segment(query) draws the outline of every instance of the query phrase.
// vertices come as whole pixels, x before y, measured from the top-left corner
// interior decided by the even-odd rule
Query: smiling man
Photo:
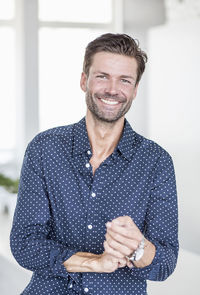
[[[11,249],[19,264],[34,272],[31,281],[22,294],[73,294],[146,295],[146,280],[165,280],[175,269],[178,252],[177,221],[177,202],[174,170],[171,157],[163,148],[133,131],[125,117],[136,95],[139,82],[144,71],[147,58],[134,39],[124,34],[105,34],[89,43],[86,49],[80,85],[85,94],[87,107],[86,117],[78,123],[48,130],[37,135],[28,145],[25,155],[21,174],[18,198],[11,234]]]

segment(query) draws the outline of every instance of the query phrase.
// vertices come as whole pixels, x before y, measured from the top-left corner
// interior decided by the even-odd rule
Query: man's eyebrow
[[[135,77],[128,75],[120,75],[120,78],[124,78],[131,79],[135,81],[137,79]],[[109,74],[101,71],[95,71],[94,74],[100,74],[104,75],[109,76]]]
[[[94,74],[100,74],[109,76],[109,74],[101,71],[95,71]]]

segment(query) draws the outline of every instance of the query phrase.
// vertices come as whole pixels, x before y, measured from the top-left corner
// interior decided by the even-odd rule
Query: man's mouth
[[[114,105],[119,104],[119,101],[117,101],[111,100],[113,101],[109,100],[106,100],[102,98],[99,99],[104,103],[108,105]]]

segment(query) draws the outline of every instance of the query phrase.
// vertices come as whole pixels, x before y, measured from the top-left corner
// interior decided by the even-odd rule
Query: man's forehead
[[[120,68],[123,72],[124,70],[124,75],[128,75],[132,76],[132,73],[137,71],[137,67],[138,67],[136,59],[133,57],[128,56],[116,53],[107,52],[101,51],[102,52],[95,53],[92,59],[92,61],[90,69],[92,72],[106,72],[114,70]]]

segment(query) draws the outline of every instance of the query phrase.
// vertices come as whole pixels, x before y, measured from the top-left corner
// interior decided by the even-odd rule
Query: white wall
[[[139,84],[137,94],[132,104],[131,108],[127,114],[126,117],[131,125],[135,131],[143,135],[144,136],[148,136],[148,131],[147,116],[148,112],[147,99],[147,76],[146,69],[143,75]],[[140,46],[146,53],[146,33],[145,31],[141,32],[135,31],[134,32],[128,31],[127,33],[132,36],[132,37],[137,39],[140,40]]]
[[[148,54],[147,34],[150,27],[158,25],[163,24],[165,20],[164,0],[153,0],[149,1],[143,0],[123,0],[124,7],[123,8],[124,28],[124,32],[128,34],[134,38],[139,40],[140,45],[141,49],[145,51]],[[147,80],[147,75],[148,63],[145,71],[140,82],[137,95],[130,110],[126,116],[135,131],[143,135],[148,137],[148,103]]]
[[[180,235],[181,246],[190,250],[200,253],[200,232],[199,228],[200,222],[200,163],[200,63],[200,20],[181,22],[161,26],[150,30],[149,35],[149,59],[150,59],[148,76],[149,86],[149,136],[169,151],[174,160],[176,173],[179,199]]]

